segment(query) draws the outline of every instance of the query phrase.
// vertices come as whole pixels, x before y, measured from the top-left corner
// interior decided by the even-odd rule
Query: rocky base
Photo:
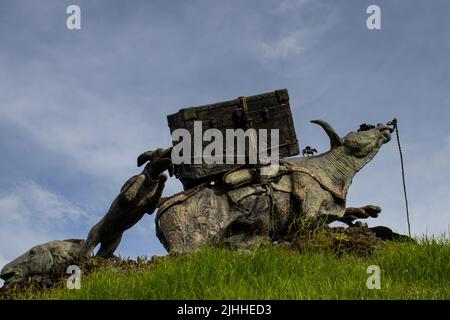
[[[325,227],[323,229],[319,230],[312,234],[301,235],[289,243],[289,247],[299,251],[310,250],[331,251],[340,256],[344,254],[352,254],[363,257],[371,255],[375,250],[383,244],[383,239],[379,237],[370,229],[366,227],[352,227],[348,228],[340,227],[333,228]]]

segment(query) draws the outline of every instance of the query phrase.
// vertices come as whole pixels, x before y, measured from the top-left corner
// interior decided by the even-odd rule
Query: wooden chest
[[[223,135],[223,139],[227,137],[227,129],[239,129],[246,130],[253,128],[258,133],[262,129],[267,129],[268,135],[267,144],[269,151],[278,146],[279,157],[299,155],[299,146],[295,131],[289,101],[288,89],[283,89],[251,96],[242,97],[232,100],[201,106],[181,109],[176,113],[168,116],[168,123],[171,133],[178,129],[186,129],[191,135],[192,151],[194,148],[194,137],[198,130],[200,123],[202,135],[207,129],[218,129]],[[175,165],[175,174],[183,183],[186,188],[196,184],[200,181],[211,178],[241,166],[238,162],[238,154],[233,154],[235,161],[233,165],[226,161],[227,152],[226,147],[226,141],[223,141],[223,154],[219,155],[223,158],[223,164],[207,164],[198,160],[199,153],[191,151],[191,162]],[[278,129],[279,138],[277,146],[271,145],[270,129]],[[249,153],[251,141],[247,141],[248,145],[245,149],[246,154],[240,155],[240,159],[245,158],[245,163],[249,164]],[[212,142],[202,140],[202,147],[204,148]]]

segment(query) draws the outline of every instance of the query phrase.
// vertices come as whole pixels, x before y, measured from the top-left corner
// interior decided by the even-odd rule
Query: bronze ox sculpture
[[[92,228],[82,249],[83,255],[90,256],[97,245],[102,244],[96,255],[106,257],[111,256],[119,244],[123,232],[140,220],[144,213],[152,214],[159,206],[156,218],[157,236],[169,252],[184,252],[196,249],[205,244],[211,244],[223,241],[228,242],[251,242],[258,239],[270,240],[274,241],[283,238],[293,221],[301,216],[307,219],[322,219],[328,222],[343,221],[351,225],[353,220],[360,218],[376,217],[381,210],[378,206],[367,206],[360,208],[346,208],[346,196],[354,175],[376,155],[382,145],[390,141],[392,128],[385,124],[379,124],[375,127],[364,131],[352,132],[343,137],[339,136],[330,124],[322,120],[311,121],[322,127],[330,139],[330,150],[317,156],[281,159],[279,169],[274,175],[263,178],[257,174],[256,168],[246,168],[225,174],[222,181],[205,182],[189,190],[166,199],[161,199],[161,195],[166,179],[164,171],[172,166],[167,152],[162,149],[144,153],[139,159],[140,164],[149,161],[142,173],[129,179],[103,219]]]

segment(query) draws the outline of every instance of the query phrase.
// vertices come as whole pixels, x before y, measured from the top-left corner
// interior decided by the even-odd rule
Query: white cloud
[[[262,51],[262,58],[267,59],[286,58],[290,55],[299,55],[305,51],[306,47],[309,43],[309,39],[305,30],[297,30],[286,35],[278,39],[274,42],[266,42],[262,43],[261,47]]]
[[[75,117],[70,108],[73,104],[66,102],[68,106],[61,108],[55,106],[65,102],[47,101],[45,106],[33,104],[33,93],[24,101],[11,105],[9,111],[2,114],[4,119],[8,119],[10,124],[17,126],[21,132],[25,132],[38,145],[44,150],[48,150],[58,156],[72,160],[82,170],[92,176],[109,183],[120,184],[123,178],[123,173],[135,168],[134,160],[144,147],[157,147],[157,139],[160,135],[161,128],[152,127],[136,112],[109,108],[107,101],[84,92],[79,94],[81,100]],[[170,134],[167,141],[160,141],[161,146],[170,142]]]
[[[60,196],[44,188],[32,181],[29,181],[16,184],[13,191],[9,194],[0,198],[0,213],[3,219],[10,219],[14,222],[20,224],[31,223],[35,226],[50,226],[59,228],[65,224],[77,222],[82,218],[86,216],[85,212],[77,206]]]
[[[311,3],[311,0],[282,0],[278,2],[278,7],[276,8],[276,12],[284,14],[286,13],[290,13],[294,10],[298,10],[303,8],[307,5]]]
[[[268,61],[272,62],[275,60],[284,60],[305,54],[308,50],[312,50],[323,38],[328,30],[337,22],[337,15],[327,7],[322,4],[318,5],[306,6],[311,2],[308,0],[301,0],[299,1],[282,1],[275,11],[281,19],[285,18],[287,12],[291,16],[294,12],[298,12],[298,19],[286,28],[281,29],[278,35],[260,42],[256,47],[263,62]],[[309,9],[308,13],[317,17],[312,23],[302,19],[306,14],[304,9]]]

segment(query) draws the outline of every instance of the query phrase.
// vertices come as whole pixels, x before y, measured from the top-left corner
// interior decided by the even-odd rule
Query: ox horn
[[[342,145],[342,140],[330,124],[323,120],[313,120],[310,122],[321,126],[327,134],[329,137],[330,141],[331,149],[338,147]]]

